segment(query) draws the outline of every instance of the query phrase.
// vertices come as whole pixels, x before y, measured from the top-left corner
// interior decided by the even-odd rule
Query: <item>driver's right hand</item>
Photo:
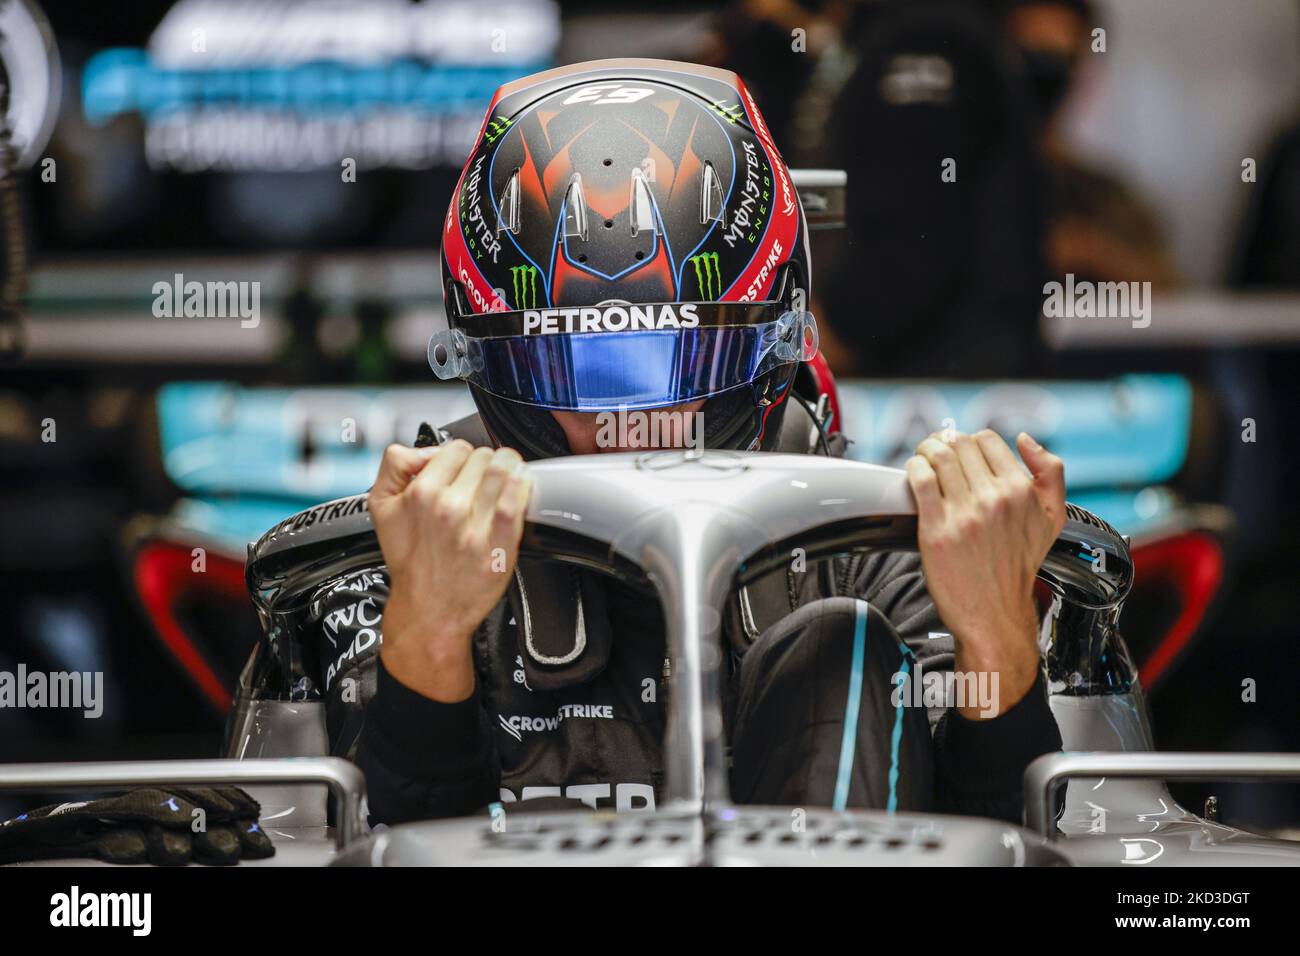
[[[475,687],[471,645],[474,631],[503,597],[515,567],[531,485],[520,455],[512,449],[475,448],[461,439],[442,446],[416,449],[395,444],[386,448],[376,480],[369,493],[369,509],[391,580],[390,594],[383,614],[381,658],[388,672],[406,686],[431,699],[449,703],[468,699]]]

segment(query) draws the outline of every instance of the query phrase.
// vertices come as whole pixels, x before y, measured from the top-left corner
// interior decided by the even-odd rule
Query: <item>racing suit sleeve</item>
[[[477,692],[468,700],[450,705],[432,701],[404,686],[384,669],[378,652],[382,641],[382,613],[388,594],[387,569],[377,568],[349,574],[318,601],[319,639],[313,654],[317,685],[326,706],[326,726],[332,754],[354,760],[366,775],[371,823],[388,823],[469,814],[498,798],[498,775],[488,727]]]
[[[1020,823],[1023,815],[1023,773],[1030,762],[1040,755],[1061,750],[1062,738],[1048,703],[1045,675],[1040,668],[1036,682],[1020,701],[999,716],[975,721],[961,716],[955,707],[930,707],[928,713],[934,742],[937,808],[943,812],[990,817]],[[915,656],[918,669],[930,673],[954,669],[954,640],[941,620],[926,587],[920,557],[909,553],[879,553],[856,557],[846,569],[850,590],[885,614]]]
[[[431,700],[408,688],[387,672],[381,660],[376,659],[377,690],[369,704],[356,761],[366,775],[371,823],[393,824],[412,820],[468,815],[497,800],[499,781],[491,746],[489,730],[477,691],[468,699],[455,703],[442,703]]]

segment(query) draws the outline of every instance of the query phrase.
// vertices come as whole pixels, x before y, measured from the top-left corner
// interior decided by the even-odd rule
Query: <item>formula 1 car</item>
[[[162,652],[176,667],[194,697],[194,721],[228,717],[241,669],[261,631],[244,585],[245,548],[268,527],[320,501],[354,493],[372,479],[385,444],[409,439],[423,418],[452,421],[475,410],[467,390],[457,386],[411,386],[388,389],[248,387],[226,382],[183,382],[160,388],[155,405],[162,476],[182,494],[166,515],[141,514],[127,527],[123,558],[134,595],[158,647],[141,646],[140,654]],[[1100,381],[930,382],[840,381],[824,376],[805,389],[810,403],[826,394],[825,429],[853,437],[846,454],[854,460],[899,466],[923,436],[947,423],[970,434],[989,427],[1008,439],[1026,429],[1065,461],[1069,499],[1103,517],[1131,539],[1136,583],[1126,603],[1126,637],[1147,693],[1159,688],[1197,648],[1230,573],[1224,557],[1232,538],[1232,514],[1224,507],[1200,503],[1217,495],[1217,487],[1203,476],[1221,443],[1209,394],[1178,375],[1128,375]],[[195,555],[204,554],[205,574],[193,574]],[[340,434],[339,422],[356,422],[356,434]]]
[[[863,549],[915,549],[915,511],[902,471],[873,465],[805,455],[676,450],[556,459],[529,465],[536,484],[520,553],[583,565],[655,591],[664,606],[672,668],[665,754],[666,794],[657,810],[622,815],[599,811],[523,812],[408,824],[368,832],[363,820],[364,784],[355,766],[327,755],[323,703],[292,698],[299,635],[314,599],[342,575],[382,560],[363,494],[318,506],[279,524],[249,550],[246,579],[264,627],[264,638],[245,667],[228,730],[225,761],[0,767],[0,788],[52,789],[171,783],[277,784],[254,791],[263,804],[263,825],[283,852],[270,862],[399,865],[837,864],[842,865],[1298,865],[1300,845],[1254,835],[1198,817],[1173,801],[1163,779],[1300,777],[1300,756],[1279,754],[1155,754],[1140,682],[1117,625],[1134,573],[1128,542],[1103,520],[1071,503],[1065,527],[1038,575],[1053,597],[1042,634],[1053,707],[1066,751],[1041,757],[1027,770],[1025,827],[972,818],[874,811],[804,811],[792,827],[792,808],[736,806],[728,801],[717,677],[722,606],[729,591],[788,561],[796,546],[811,558]],[[306,783],[327,783],[335,797],[332,817]]]

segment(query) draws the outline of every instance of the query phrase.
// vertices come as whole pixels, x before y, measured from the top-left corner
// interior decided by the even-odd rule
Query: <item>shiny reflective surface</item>
[[[586,564],[653,587],[663,601],[674,668],[666,751],[667,791],[662,810],[635,823],[587,813],[510,816],[513,836],[501,836],[486,819],[415,824],[384,831],[362,842],[348,861],[370,865],[417,862],[624,862],[691,863],[798,862],[843,852],[843,862],[892,862],[885,851],[912,844],[852,838],[811,844],[789,828],[789,810],[776,811],[791,838],[753,837],[754,809],[728,805],[717,692],[718,624],[730,589],[788,561],[795,546],[809,558],[858,549],[915,549],[915,513],[903,472],[839,459],[761,453],[665,451],[553,459],[528,465],[535,487],[520,553]],[[1121,750],[1146,760],[1151,743],[1138,685],[1115,623],[1133,576],[1126,541],[1096,517],[1071,505],[1064,530],[1039,574],[1059,597],[1046,648],[1056,713],[1068,748]],[[929,863],[975,862],[1031,865],[1069,860],[1140,865],[1137,861],[1222,860],[1258,849],[1269,859],[1284,859],[1290,847],[1202,822],[1175,805],[1157,780],[1109,780],[1075,800],[1090,781],[1074,780],[1062,838],[1048,851],[1041,837],[987,821],[919,818],[947,834],[942,849],[929,847]],[[273,645],[292,646],[304,610],[336,576],[381,560],[361,497],[324,505],[287,520],[251,548],[247,577]],[[1102,840],[1091,832],[1097,810],[1109,815]],[[971,846],[961,851],[952,835],[970,834]],[[887,815],[853,814],[858,821],[891,820]],[[1037,781],[1027,793],[1046,792]],[[1047,819],[1040,805],[1033,820]]]
[[[711,849],[710,864],[722,866],[1028,866],[1065,865],[1065,859],[1054,847],[1016,827],[984,820],[871,811],[838,811],[736,806],[706,819],[690,812],[622,813],[506,813],[494,822],[485,818],[406,824],[377,832],[339,857],[339,865],[382,866],[470,865],[475,866],[680,866],[697,863],[697,847],[706,841]]]
[[[1232,865],[1300,865],[1300,844],[1265,837],[1201,819],[1177,804],[1164,786],[1163,779],[1292,779],[1300,777],[1300,754],[1169,753],[1066,753],[1041,756],[1028,767],[1025,780],[1026,826],[1048,837],[1060,834],[1059,847],[1074,863],[1089,865],[1158,865],[1169,866]],[[1063,814],[1056,820],[1053,810],[1056,791],[1068,780],[1070,788]]]

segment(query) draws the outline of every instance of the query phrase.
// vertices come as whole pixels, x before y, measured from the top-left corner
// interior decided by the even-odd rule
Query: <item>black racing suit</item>
[[[332,752],[354,759],[366,774],[373,823],[471,814],[495,803],[560,797],[597,807],[633,811],[654,807],[663,782],[661,753],[671,661],[665,659],[665,629],[657,600],[611,578],[550,563],[523,562],[508,593],[475,634],[476,691],[463,703],[436,703],[408,689],[385,671],[378,655],[388,580],[384,567],[351,574],[320,601],[319,689],[325,697]],[[925,588],[918,555],[898,553],[835,559],[775,572],[735,594],[723,623],[728,648],[722,680],[733,799],[740,803],[938,810],[1020,821],[1022,772],[1033,758],[1062,746],[1041,675],[1027,695],[999,717],[971,721],[922,691],[953,667],[953,643]],[[807,436],[811,418],[796,404],[787,415],[782,435]]]

